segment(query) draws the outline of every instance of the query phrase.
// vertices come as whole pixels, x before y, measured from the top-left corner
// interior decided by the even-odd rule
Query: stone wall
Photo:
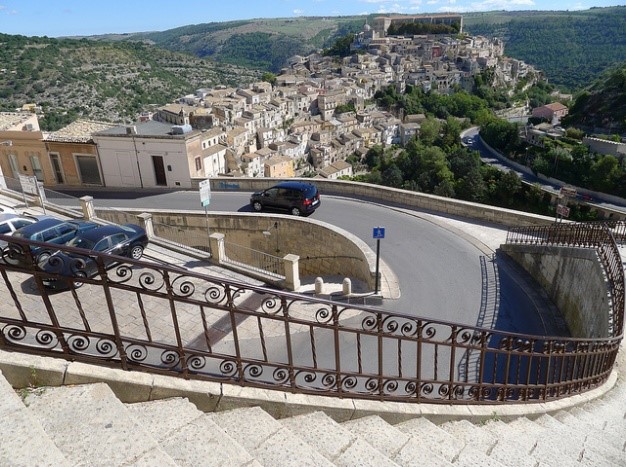
[[[608,294],[608,284],[596,251],[591,249],[506,244],[501,246],[502,251],[508,254],[541,284],[563,314],[573,337],[588,338],[607,337],[609,332],[609,317],[611,313]]]
[[[139,223],[138,215],[142,213],[151,214],[155,234],[160,237],[200,249],[209,251],[209,233],[224,233],[226,243],[238,245],[244,249],[251,249],[282,258],[289,253],[299,256],[300,276],[335,275],[357,279],[366,283],[374,289],[375,283],[375,254],[367,244],[347,231],[314,219],[266,214],[238,213],[221,214],[213,212],[207,217],[204,213],[196,211],[180,211],[172,212],[153,210],[129,210],[125,212],[117,210],[97,209],[96,213],[99,218],[116,223]]]
[[[545,225],[553,222],[554,218],[527,213],[481,204],[452,199],[433,195],[363,183],[341,180],[315,179],[304,178],[299,180],[317,184],[323,200],[324,195],[332,195],[371,201],[387,205],[411,208],[499,224],[505,226]],[[270,187],[281,180],[268,178],[238,178],[216,177],[210,179],[212,191],[260,191]],[[192,185],[197,188],[200,180],[193,180]]]

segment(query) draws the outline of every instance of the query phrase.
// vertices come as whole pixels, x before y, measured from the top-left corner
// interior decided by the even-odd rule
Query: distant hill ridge
[[[549,81],[571,92],[586,86],[603,72],[626,61],[626,5],[575,11],[497,11],[463,14],[465,33],[502,38],[505,43],[505,55],[522,60],[544,71]],[[287,59],[295,54],[306,55],[316,50],[331,47],[335,40],[348,34],[361,31],[366,21],[372,25],[374,17],[383,15],[377,14],[366,16],[273,18],[190,25],[160,32],[149,32],[124,35],[117,40],[145,40],[159,47],[178,52],[189,53],[201,58],[211,58],[217,61],[277,72],[285,65]],[[109,35],[100,39],[112,39]]]
[[[79,116],[117,122],[132,121],[140,110],[151,104],[162,105],[199,88],[219,85],[242,86],[259,79],[264,71],[280,72],[292,55],[306,55],[319,49],[331,47],[337,39],[362,30],[366,21],[372,25],[375,15],[363,16],[260,19],[190,25],[160,32],[146,32],[59,39],[4,35],[0,33],[0,111],[11,111],[33,101],[44,108],[45,116],[41,123],[48,130],[59,129]],[[464,30],[473,35],[497,36],[505,41],[505,55],[522,60],[542,70],[550,82],[571,91],[580,90],[601,77],[603,73],[626,63],[626,6],[574,11],[537,11],[464,13]],[[611,105],[600,105],[593,108],[599,120],[607,120],[601,112],[611,111]]]

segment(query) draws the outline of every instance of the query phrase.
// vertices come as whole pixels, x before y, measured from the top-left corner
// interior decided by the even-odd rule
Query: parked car
[[[96,276],[98,269],[97,261],[93,256],[89,256],[89,252],[105,253],[110,255],[123,256],[135,259],[140,259],[149,241],[146,232],[142,227],[132,224],[124,225],[106,225],[82,232],[67,243],[68,246],[89,250],[84,254],[74,253],[58,250],[45,260],[38,264],[43,271],[75,278],[66,280],[53,277],[44,277],[43,282],[46,287],[54,289],[61,289],[68,288],[71,280],[76,288],[82,285],[80,278]],[[104,258],[105,266],[109,267],[117,262],[115,256]]]
[[[67,221],[59,219],[53,217],[49,217],[16,230],[12,236],[18,238],[46,243],[50,246],[31,246],[31,251],[37,263],[41,262],[56,250],[55,245],[64,244],[80,233],[97,228],[98,224],[92,222],[76,220]],[[26,254],[20,244],[13,243],[9,243],[7,261],[12,264],[27,264]]]
[[[0,234],[5,235],[12,235],[17,230],[28,225],[33,224],[50,216],[43,216],[20,215],[13,213],[0,213]],[[0,248],[4,249],[8,245],[7,241],[0,240]]]
[[[250,204],[255,211],[259,212],[267,208],[287,211],[296,216],[304,214],[309,214],[315,211],[321,204],[320,194],[316,186],[310,183],[295,181],[286,181],[279,183],[272,187],[260,192],[252,193],[250,200]]]

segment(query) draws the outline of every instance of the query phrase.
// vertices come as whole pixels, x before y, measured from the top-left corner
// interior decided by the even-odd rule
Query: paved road
[[[464,133],[464,144],[480,153],[481,160],[485,163],[504,171],[514,171],[520,177],[523,182],[539,185],[545,191],[554,194],[558,194],[560,190],[561,186],[557,184],[547,182],[543,180],[531,173],[527,173],[516,169],[506,157],[499,157],[492,154],[484,145],[478,134],[478,128],[473,128]],[[601,207],[626,213],[626,200],[619,202],[613,198],[609,199],[603,196],[600,192],[595,194],[585,194],[585,200],[579,194],[578,199],[590,205]],[[466,138],[472,138],[471,142],[467,142]]]
[[[501,304],[505,302],[510,316],[524,316],[519,310],[536,310],[537,306],[514,281],[507,281],[507,287],[503,288],[499,285],[497,272],[488,261],[489,249],[463,234],[463,229],[451,230],[443,223],[437,223],[435,216],[410,210],[404,210],[353,199],[323,196],[322,206],[312,215],[313,219],[329,223],[344,229],[360,238],[375,251],[376,244],[372,236],[373,226],[386,227],[386,238],[381,241],[381,257],[392,269],[400,281],[401,298],[397,300],[385,300],[382,306],[388,310],[470,325],[484,323],[484,317],[497,313]],[[94,197],[96,206],[170,209],[175,210],[203,210],[196,191],[161,192],[119,192],[109,193],[98,191],[89,194]],[[230,192],[212,192],[210,210],[224,212],[252,212],[248,204],[250,193]],[[521,321],[509,326],[520,332],[530,332],[527,320]],[[87,193],[71,192],[76,197]]]

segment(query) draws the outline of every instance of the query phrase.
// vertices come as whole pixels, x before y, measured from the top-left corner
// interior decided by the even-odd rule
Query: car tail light
[[[306,206],[310,205],[311,203],[312,205],[312,200],[307,198],[308,199],[304,199],[304,203],[302,203]]]

